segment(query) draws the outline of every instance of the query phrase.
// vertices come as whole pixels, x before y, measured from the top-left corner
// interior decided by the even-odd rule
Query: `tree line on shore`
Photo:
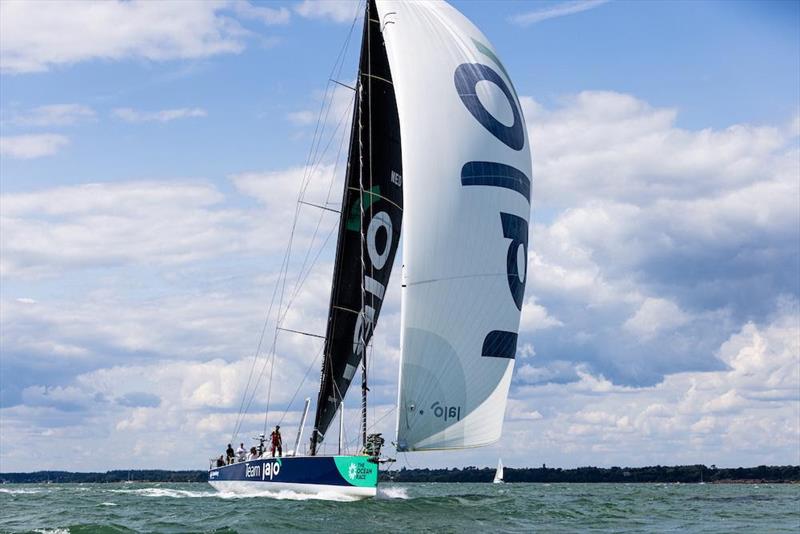
[[[630,467],[583,467],[568,469],[543,467],[537,468],[504,468],[505,482],[574,483],[696,483],[702,481],[709,483],[755,482],[771,483],[800,482],[800,466],[769,466],[726,468],[701,465]],[[42,471],[30,473],[0,473],[0,483],[94,483],[157,482],[178,483],[207,481],[207,471],[195,470],[176,471],[160,470],[115,470],[104,472],[84,472]],[[399,482],[492,482],[496,469],[470,466],[465,468],[439,469],[419,469],[381,470],[380,480]]]
[[[723,468],[701,465],[630,467],[583,467],[568,469],[543,467],[537,468],[504,468],[504,482],[555,483],[693,483],[700,482],[717,483],[747,481],[772,482],[800,482],[800,466],[770,466]],[[405,469],[381,472],[381,479],[399,482],[492,482],[495,472],[494,468],[467,467],[463,469]]]

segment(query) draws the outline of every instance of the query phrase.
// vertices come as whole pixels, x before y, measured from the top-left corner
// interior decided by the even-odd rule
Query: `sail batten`
[[[471,448],[498,441],[512,375],[526,275],[532,170],[528,137],[517,94],[507,72],[489,41],[471,22],[445,2],[417,2],[401,0],[376,0],[396,97],[403,140],[404,197],[403,268],[400,375],[398,396],[397,445],[401,451]]]

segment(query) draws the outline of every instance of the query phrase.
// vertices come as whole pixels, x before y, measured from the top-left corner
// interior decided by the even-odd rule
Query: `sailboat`
[[[504,483],[504,470],[502,462],[502,459],[498,459],[498,463],[495,475],[492,483],[499,484]]]
[[[331,491],[363,499],[376,495],[379,465],[392,459],[382,456],[383,436],[367,432],[367,347],[377,324],[402,232],[400,360],[395,447],[398,453],[480,447],[499,441],[514,362],[526,277],[531,184],[530,146],[520,103],[509,75],[488,39],[466,17],[444,1],[367,0],[365,8],[359,67],[356,81],[347,170],[340,217],[320,384],[308,454],[298,452],[305,419],[303,415],[292,455],[281,458],[265,457],[209,469],[209,482],[218,489],[239,492],[289,490],[314,495]],[[342,418],[343,401],[359,370],[361,375],[361,454],[323,455],[320,448],[338,411]]]

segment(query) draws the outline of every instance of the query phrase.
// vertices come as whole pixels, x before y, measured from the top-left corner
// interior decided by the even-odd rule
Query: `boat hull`
[[[375,496],[377,490],[378,466],[368,460],[367,456],[307,456],[303,457],[269,458],[237,463],[210,470],[208,481],[216,490],[241,494],[258,494],[263,493],[268,496],[271,492],[290,491],[314,497],[325,498],[331,494],[342,495],[355,498],[367,498]]]

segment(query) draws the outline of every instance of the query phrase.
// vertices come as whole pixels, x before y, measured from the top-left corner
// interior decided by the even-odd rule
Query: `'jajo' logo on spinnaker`
[[[430,408],[436,418],[440,418],[446,421],[452,419],[459,421],[460,419],[461,406],[450,406],[440,405],[438,401],[432,404]]]

